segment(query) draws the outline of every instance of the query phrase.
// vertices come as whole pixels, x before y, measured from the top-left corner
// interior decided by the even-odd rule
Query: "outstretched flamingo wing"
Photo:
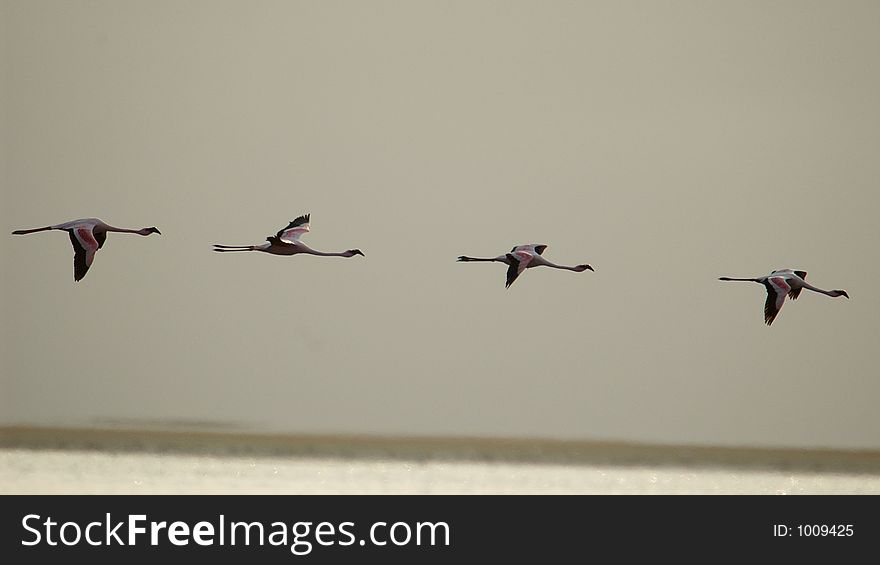
[[[288,243],[296,243],[306,233],[310,231],[310,214],[305,214],[290,222],[287,227],[277,232],[276,237]]]
[[[764,308],[765,322],[768,326],[772,324],[782,307],[787,293],[792,289],[783,277],[769,277],[764,283],[768,293]]]
[[[509,264],[507,275],[506,288],[509,288],[520,274],[526,269],[533,258],[532,252],[521,249],[515,248],[514,252],[506,254]]]
[[[75,281],[79,281],[85,276],[93,261],[96,252],[99,248],[99,244],[94,235],[91,227],[78,227],[71,229],[68,233],[75,252],[74,259],[74,277]]]
[[[791,290],[788,295],[790,299],[797,299],[802,289],[803,288],[799,287]],[[803,280],[805,280],[807,272],[803,271],[794,271],[794,274]]]
[[[509,263],[509,267],[507,271],[506,284],[506,288],[509,288],[517,278],[521,272],[519,268],[520,262],[513,254],[509,253],[506,256]]]
[[[101,249],[106,241],[107,233],[106,231],[101,231],[97,232],[92,232],[97,242],[98,249]]]

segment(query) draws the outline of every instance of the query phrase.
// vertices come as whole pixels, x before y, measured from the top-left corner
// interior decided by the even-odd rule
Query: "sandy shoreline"
[[[880,453],[873,451],[799,450],[705,447],[486,438],[423,438],[244,434],[196,430],[68,429],[0,427],[0,492],[7,494],[77,493],[204,494],[480,494],[880,494]]]

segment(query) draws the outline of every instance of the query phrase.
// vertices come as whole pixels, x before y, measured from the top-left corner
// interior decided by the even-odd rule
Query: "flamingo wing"
[[[276,237],[288,243],[296,243],[306,233],[310,231],[310,214],[305,214],[290,222],[287,227],[277,232]]]
[[[91,227],[78,227],[71,229],[68,233],[75,252],[74,259],[74,277],[75,281],[79,281],[85,276],[93,261],[96,252],[100,246],[98,241],[95,237]]]
[[[791,290],[788,294],[789,298],[793,300],[797,299],[802,289],[803,288],[799,287]],[[800,279],[805,280],[807,273],[806,271],[794,271],[794,274],[798,276]]]
[[[791,289],[783,277],[769,277],[764,283],[768,293],[764,309],[765,322],[768,326],[772,324],[783,306],[786,295]]]
[[[541,256],[547,247],[547,245],[542,244],[525,244],[516,246],[511,249],[510,253],[525,252],[530,254],[535,253]]]
[[[506,288],[509,288],[517,278],[521,272],[519,268],[520,262],[513,254],[509,253],[506,256],[508,260],[509,267],[507,271],[506,284]]]
[[[509,288],[517,278],[529,265],[534,256],[531,252],[524,249],[517,249],[515,252],[506,254],[509,266],[507,274],[507,280],[506,287]]]

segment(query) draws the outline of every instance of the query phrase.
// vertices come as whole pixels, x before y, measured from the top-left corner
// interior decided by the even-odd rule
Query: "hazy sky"
[[[202,423],[298,433],[478,435],[793,446],[880,447],[880,372],[878,366],[880,199],[880,3],[869,1],[348,2],[0,1],[2,189],[2,417],[5,424],[92,425],[109,421]],[[162,236],[111,234],[84,281],[73,283],[71,243],[62,231],[11,237],[9,231],[93,216],[122,227],[158,226]],[[779,267],[803,268],[815,286],[848,289],[851,301],[807,292],[785,306],[772,327],[763,325],[764,289],[756,284],[718,282],[717,276],[759,276]],[[297,215],[312,213],[307,243],[320,250],[362,249],[365,259],[211,253],[211,243],[258,244]],[[564,264],[592,263],[596,273],[531,269],[505,291],[503,265],[455,263],[458,255],[494,256],[530,242],[549,244],[545,257]]]

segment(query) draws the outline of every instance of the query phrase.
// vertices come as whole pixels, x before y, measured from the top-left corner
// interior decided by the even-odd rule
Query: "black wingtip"
[[[520,262],[513,254],[509,253],[506,256],[509,262],[509,266],[507,271],[506,284],[506,288],[509,288],[515,281],[519,275],[519,266]]]
[[[297,227],[306,224],[310,222],[310,214],[304,214],[289,222],[287,229]]]

